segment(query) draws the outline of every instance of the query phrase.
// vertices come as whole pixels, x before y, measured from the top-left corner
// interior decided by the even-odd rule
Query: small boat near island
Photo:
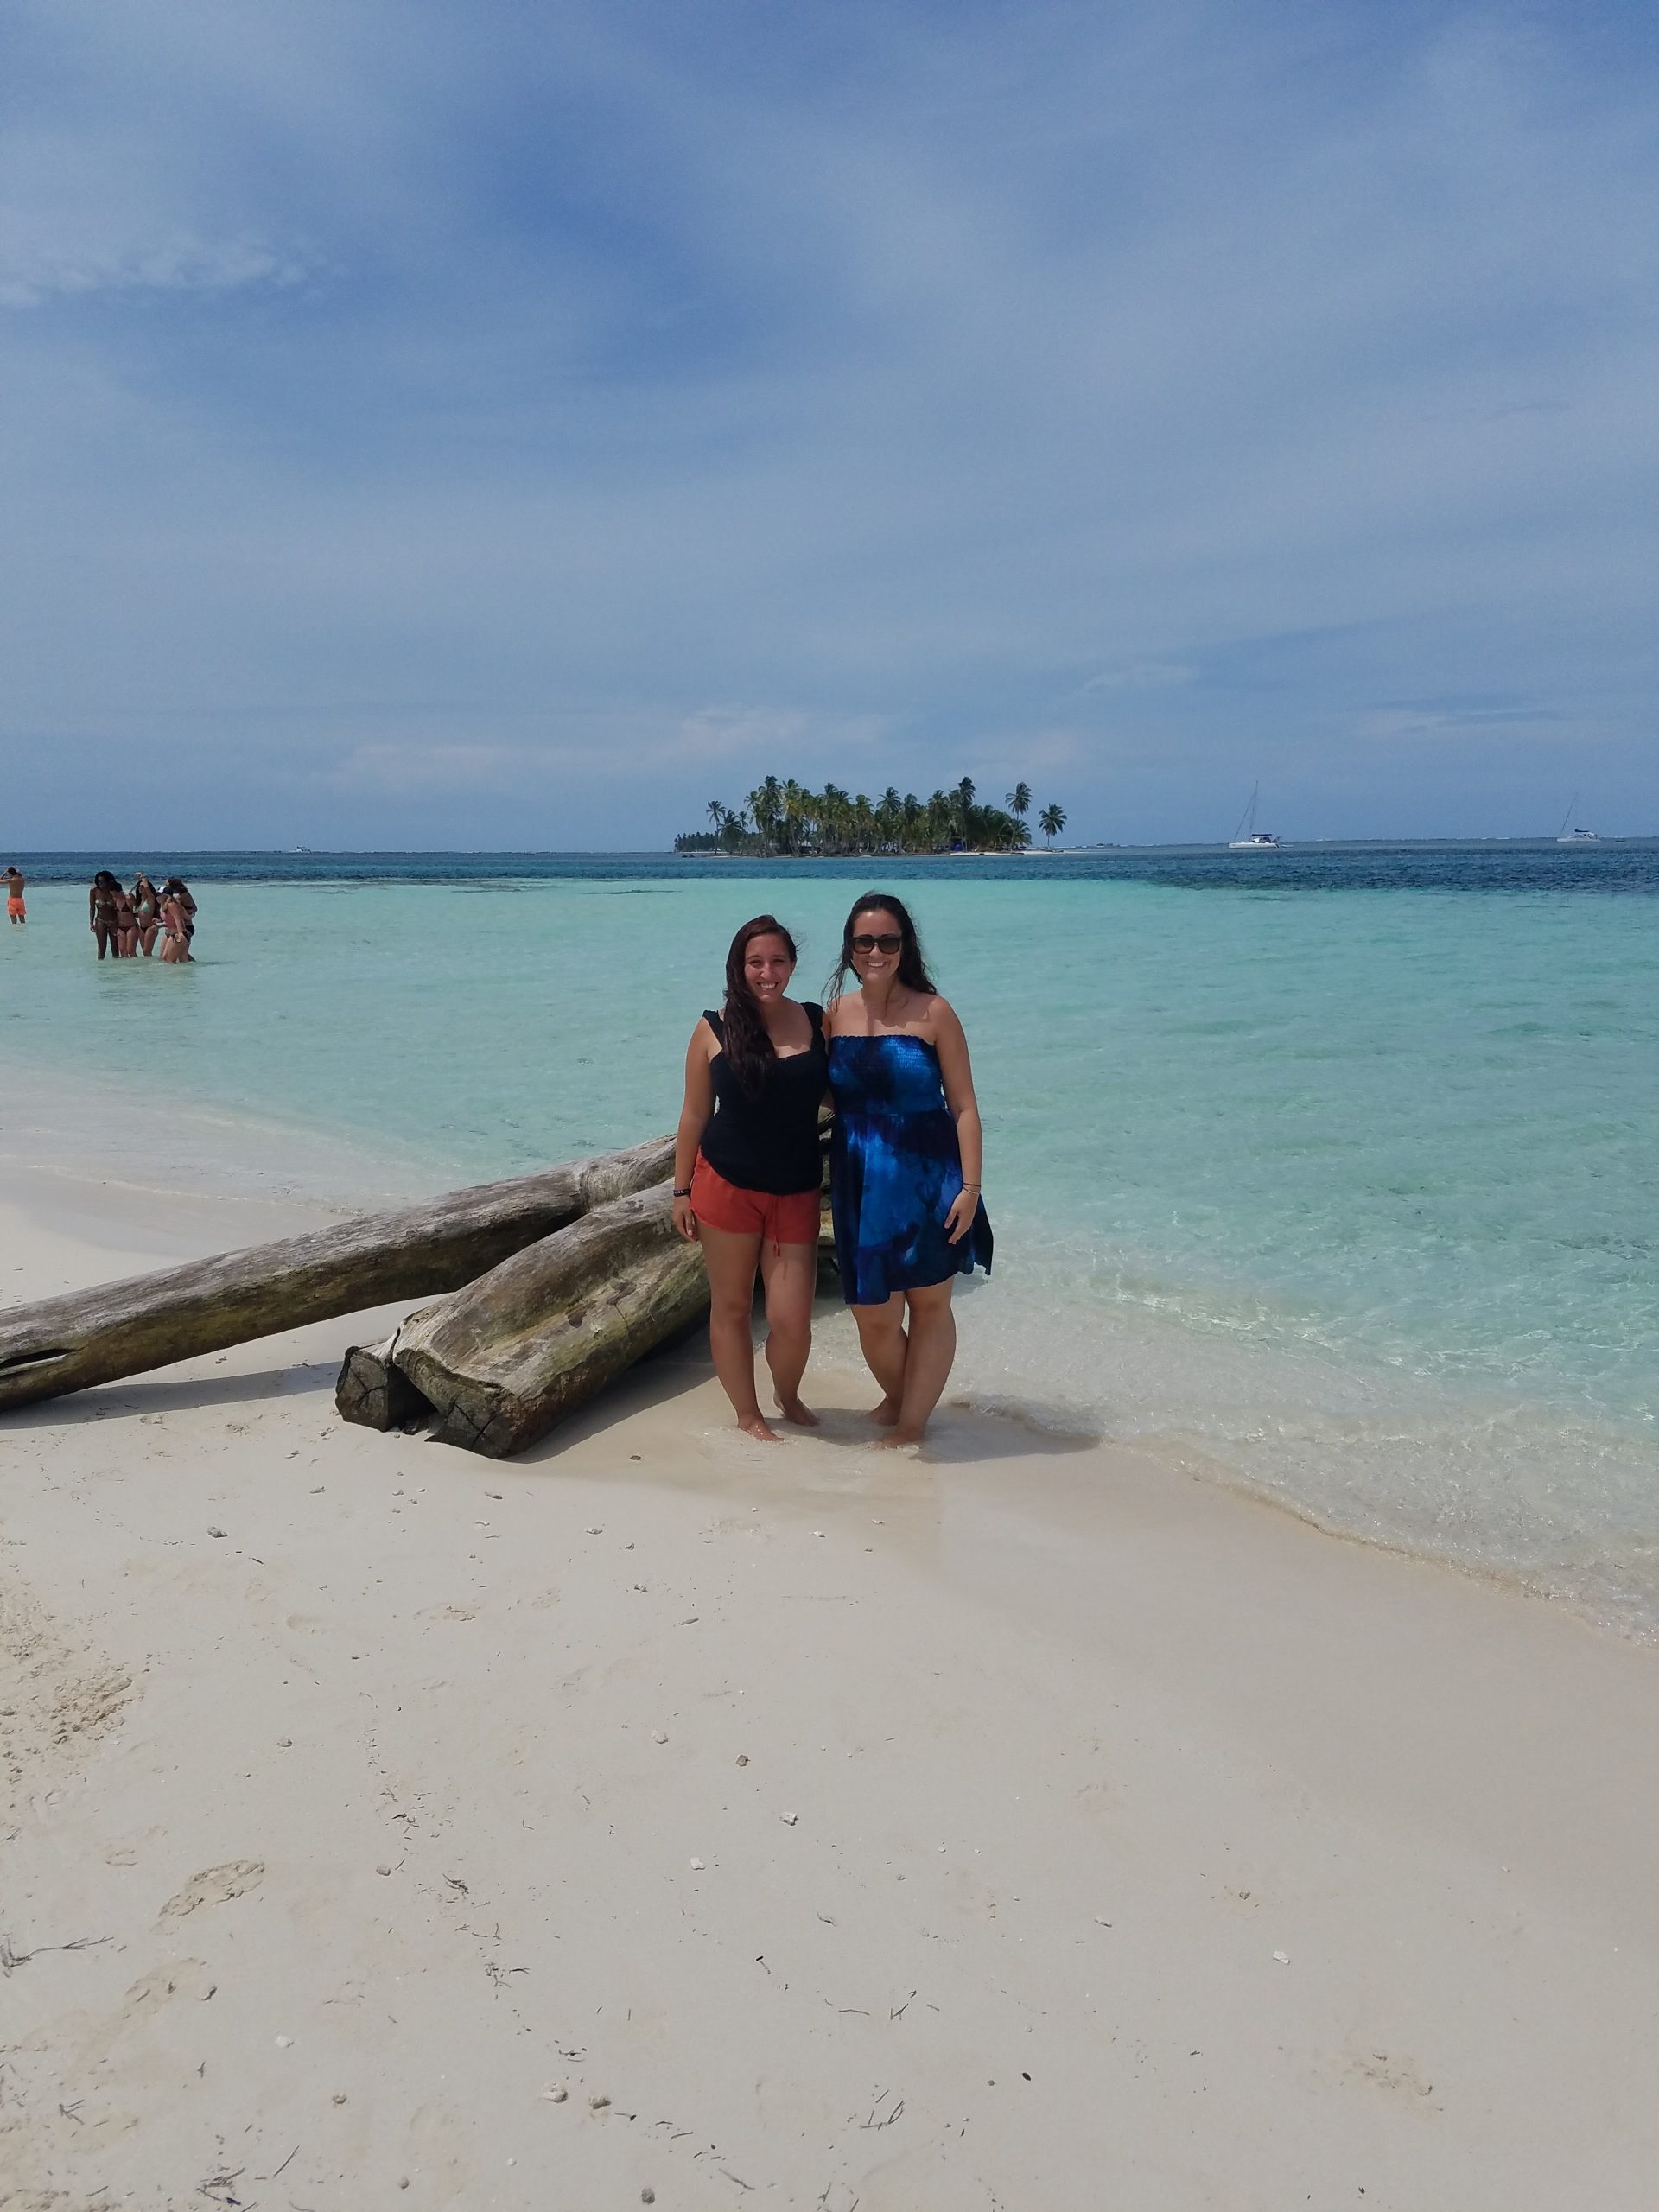
[[[1257,830],[1255,826],[1260,782],[1253,785],[1249,801],[1227,847],[1230,850],[1277,850],[1280,846],[1280,839],[1272,833]]]
[[[1565,844],[1579,844],[1599,842],[1599,833],[1594,830],[1570,827],[1580,794],[1575,791],[1562,820],[1554,842]]]

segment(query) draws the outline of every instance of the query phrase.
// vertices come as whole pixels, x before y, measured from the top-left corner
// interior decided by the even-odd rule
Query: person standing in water
[[[138,956],[139,925],[131,895],[117,880],[113,894],[116,907],[117,950],[120,957],[130,958]]]
[[[757,1268],[764,1285],[768,1328],[765,1352],[780,1414],[797,1426],[818,1425],[798,1395],[810,1348],[811,1304],[816,1284],[822,1168],[817,1126],[827,1082],[822,1007],[785,995],[798,957],[793,938],[774,917],[764,913],[742,925],[728,950],[723,1009],[705,1011],[689,1043],[675,1159],[672,1211],[678,1233],[703,1245],[710,1285],[710,1341],[715,1371],[744,1432],[762,1440],[779,1440],[758,1402],[751,1319]]]
[[[162,887],[162,896],[163,902],[170,893],[176,900],[182,920],[187,948],[184,957],[190,957],[188,944],[195,933],[195,918],[198,911],[196,902],[183,881],[175,875],[168,875]]]
[[[963,1025],[928,974],[912,919],[899,898],[872,892],[848,916],[826,1022],[830,1081],[835,1104],[831,1194],[838,1269],[868,1366],[885,1394],[873,1417],[887,1430],[883,1445],[920,1443],[953,1364],[957,1338],[950,1294],[957,1274],[991,1267],[994,1241],[981,1196],[982,1135]],[[837,995],[849,969],[860,988]]]
[[[10,924],[15,925],[26,925],[25,879],[15,864],[7,866],[5,872],[7,912]]]
[[[89,925],[97,943],[97,957],[102,962],[107,952],[115,959],[122,957],[116,894],[119,888],[115,876],[108,870],[97,871],[89,891]]]
[[[161,915],[163,939],[161,958],[163,963],[172,964],[190,962],[193,957],[189,949],[190,924],[173,879],[169,879],[161,895]]]
[[[131,899],[137,923],[137,944],[144,957],[151,957],[160,923],[160,897],[147,874],[141,872],[136,875],[131,893]]]

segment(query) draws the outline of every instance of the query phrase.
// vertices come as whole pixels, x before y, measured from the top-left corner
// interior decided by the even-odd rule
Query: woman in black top
[[[757,1267],[765,1285],[768,1332],[765,1351],[779,1410],[791,1423],[816,1427],[817,1418],[802,1403],[798,1391],[810,1352],[811,1305],[816,1281],[822,1170],[817,1122],[828,1084],[822,1007],[795,1002],[785,995],[798,959],[794,939],[772,915],[762,915],[742,925],[728,951],[724,1007],[703,1014],[689,1045],[675,1162],[673,1216],[680,1234],[702,1243],[711,1287],[710,1341],[715,1370],[745,1432],[764,1440],[779,1440],[759,1408],[750,1319]]]

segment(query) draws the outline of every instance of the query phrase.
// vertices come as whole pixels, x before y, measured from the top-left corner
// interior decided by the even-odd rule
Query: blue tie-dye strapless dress
[[[963,1185],[956,1125],[946,1102],[937,1051],[922,1038],[892,1036],[833,1036],[829,1046],[829,1078],[835,1102],[831,1195],[837,1262],[845,1300],[853,1305],[882,1304],[895,1292],[933,1285],[981,1265],[988,1274],[993,1257],[993,1233],[982,1200],[969,1232],[953,1246],[947,1238],[944,1220]]]

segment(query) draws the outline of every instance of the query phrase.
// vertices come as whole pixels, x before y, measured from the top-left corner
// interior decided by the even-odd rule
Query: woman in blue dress
[[[963,1025],[928,976],[913,922],[900,899],[874,892],[859,900],[848,918],[825,1022],[830,1086],[835,1100],[831,1200],[842,1294],[853,1310],[866,1359],[884,1395],[873,1417],[887,1429],[885,1446],[918,1443],[948,1379],[957,1347],[950,1294],[956,1275],[992,1265],[992,1235],[980,1195],[982,1135]],[[860,988],[836,995],[849,970]]]

